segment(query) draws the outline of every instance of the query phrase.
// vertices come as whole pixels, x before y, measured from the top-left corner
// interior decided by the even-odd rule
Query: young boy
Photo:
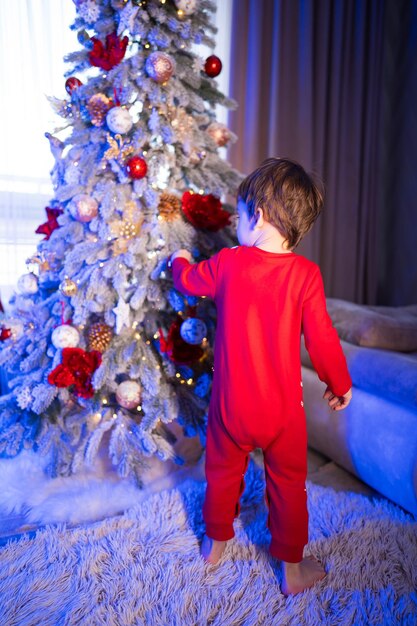
[[[171,257],[174,286],[186,295],[213,297],[217,308],[217,326],[214,353],[214,373],[208,420],[206,456],[207,487],[203,511],[206,531],[200,552],[209,563],[217,563],[228,540],[234,536],[233,520],[240,513],[239,499],[243,491],[249,453],[256,448],[263,449],[266,481],[266,497],[269,508],[268,524],[271,534],[270,554],[284,562],[282,592],[286,595],[304,590],[326,575],[322,566],[312,558],[303,558],[303,550],[308,541],[308,519],[305,484],[307,471],[307,441],[301,377],[300,338],[303,332],[306,347],[320,379],[328,385],[324,395],[333,410],[345,409],[351,398],[351,380],[338,337],[327,312],[321,272],[316,264],[292,251],[312,226],[322,209],[323,197],[319,188],[299,164],[286,159],[269,158],[243,181],[239,187],[237,208],[238,220],[237,234],[240,246],[223,249],[209,259],[193,265],[188,250],[178,250]]]

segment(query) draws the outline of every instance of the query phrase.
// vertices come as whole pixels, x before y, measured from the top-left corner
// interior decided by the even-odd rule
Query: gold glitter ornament
[[[158,208],[159,214],[163,220],[169,222],[173,221],[180,215],[181,211],[181,199],[173,194],[166,193],[162,193],[160,197]]]
[[[60,283],[59,287],[59,291],[64,295],[68,297],[70,297],[76,294],[78,289],[77,284],[72,280],[68,278],[66,278]]]
[[[104,154],[103,156],[103,160],[117,159],[120,163],[124,163],[127,157],[131,155],[135,151],[134,147],[119,134],[116,134],[114,138],[109,134],[107,134],[107,142],[110,146]]]
[[[98,93],[91,96],[86,106],[91,119],[91,123],[95,126],[99,127],[105,124],[107,112],[113,107],[113,101],[102,93]]]
[[[104,352],[109,346],[111,342],[113,336],[113,332],[111,328],[107,325],[101,322],[97,322],[92,325],[89,329],[87,334],[88,350],[96,350],[100,352]]]

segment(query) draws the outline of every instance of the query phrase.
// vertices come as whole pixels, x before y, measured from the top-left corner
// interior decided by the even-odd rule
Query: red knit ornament
[[[46,207],[45,209],[47,216],[47,221],[38,227],[35,232],[39,234],[45,234],[44,240],[49,240],[50,236],[51,236],[52,232],[60,226],[56,218],[63,213],[63,210],[61,209]]]
[[[223,209],[219,198],[211,194],[203,195],[186,191],[182,197],[182,210],[189,222],[197,228],[205,229],[214,232],[223,228],[230,223],[230,213]]]
[[[80,348],[64,348],[62,351],[62,363],[55,368],[48,376],[48,381],[51,385],[55,385],[60,388],[65,387],[74,386],[73,390],[76,395],[87,399],[93,397],[94,393],[91,380],[92,375],[101,363],[102,356],[100,352],[96,351],[87,352]]]
[[[91,65],[99,67],[106,71],[110,70],[115,66],[119,64],[124,57],[129,40],[127,36],[120,39],[115,32],[114,32],[106,36],[106,42],[105,47],[99,39],[92,37],[90,41],[93,42],[93,48],[89,54],[89,58]]]
[[[160,352],[166,352],[170,360],[179,365],[188,365],[200,360],[204,354],[204,350],[200,346],[189,344],[182,339],[180,332],[181,326],[184,320],[181,316],[177,316],[177,319],[171,324],[166,340],[161,329],[159,329],[160,339]]]
[[[219,75],[222,69],[222,63],[219,57],[215,55],[211,55],[206,59],[204,67],[205,73],[209,76],[214,78]]]

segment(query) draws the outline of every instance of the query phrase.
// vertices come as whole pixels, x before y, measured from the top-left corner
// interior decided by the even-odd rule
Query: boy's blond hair
[[[249,218],[255,214],[256,208],[261,207],[266,220],[277,228],[287,243],[288,248],[292,249],[297,246],[310,229],[322,210],[324,197],[324,191],[321,183],[306,172],[299,163],[283,158],[268,158],[255,170],[244,179],[238,189],[238,197],[244,201],[247,206]]]

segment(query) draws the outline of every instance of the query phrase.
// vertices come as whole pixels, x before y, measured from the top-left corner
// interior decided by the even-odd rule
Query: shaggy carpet
[[[64,522],[38,531],[35,537],[9,541],[0,551],[0,624],[10,626],[104,625],[185,626],[326,625],[395,625],[414,626],[417,622],[417,526],[413,518],[392,504],[355,494],[338,493],[333,490],[308,483],[311,541],[306,551],[324,562],[328,576],[311,590],[286,599],[280,592],[280,565],[268,555],[269,534],[266,528],[266,511],[263,496],[263,472],[251,462],[248,471],[240,518],[235,522],[236,536],[228,545],[218,567],[206,565],[199,556],[199,544],[203,531],[201,509],[205,484],[191,479],[176,487],[153,494],[116,517],[69,530]]]

